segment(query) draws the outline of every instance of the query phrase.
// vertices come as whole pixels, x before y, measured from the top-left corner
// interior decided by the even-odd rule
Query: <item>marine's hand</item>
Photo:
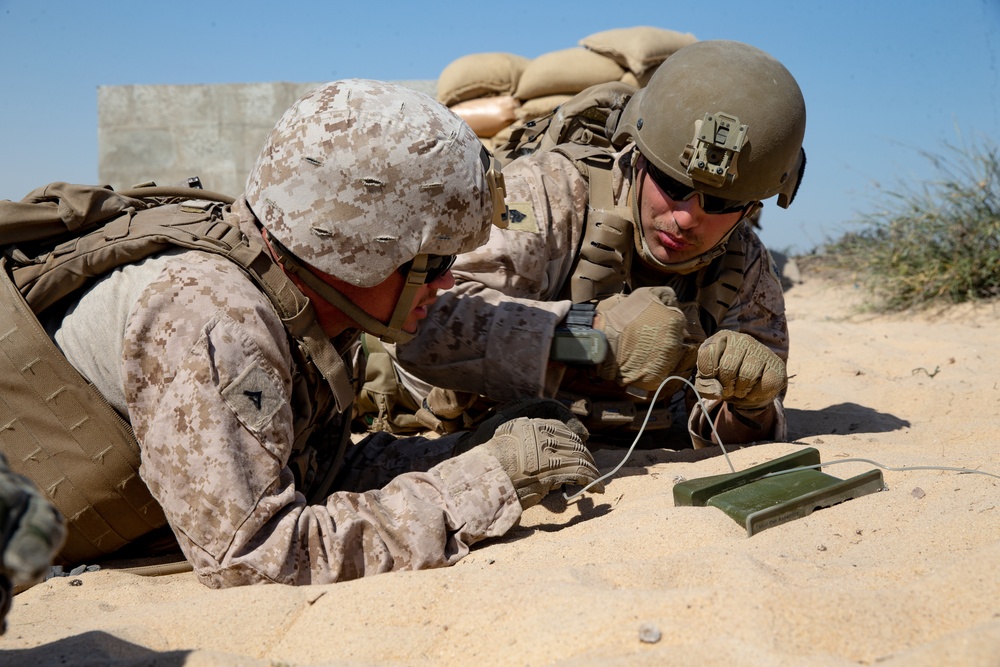
[[[671,288],[661,286],[639,288],[627,295],[614,295],[597,304],[594,327],[604,331],[609,343],[608,359],[597,369],[602,378],[616,381],[623,386],[632,386],[648,391],[655,391],[664,379],[672,375],[685,358],[693,353],[694,348],[685,345],[685,317]]]
[[[501,424],[496,430],[494,436],[480,447],[498,460],[512,481],[524,509],[537,504],[552,490],[566,484],[588,485],[598,477],[599,473],[591,455],[579,437],[560,421],[552,419],[532,419],[521,417]],[[603,485],[595,485],[591,490],[603,494]]]
[[[2,560],[0,570],[11,578],[15,584],[30,583],[40,578],[49,566],[61,547],[65,536],[65,526],[61,516],[48,500],[44,498],[31,481],[10,471],[4,458],[0,454],[0,537],[2,541]]]
[[[771,350],[751,336],[743,333],[726,330],[722,330],[708,338],[700,347],[698,353],[695,386],[699,394],[706,398],[721,399],[740,409],[755,410],[766,407],[787,387],[786,367],[784,362]]]
[[[557,420],[563,423],[585,443],[589,436],[589,432],[578,417],[559,401],[551,398],[531,398],[500,406],[492,416],[485,420],[462,438],[461,444],[457,451],[466,451],[491,439],[500,425],[521,417]]]
[[[6,459],[0,453],[0,553],[0,619],[0,634],[3,630],[2,620],[9,608],[13,585],[32,583],[42,577],[61,547],[65,536],[65,527],[61,515],[40,493],[31,481],[9,470]]]

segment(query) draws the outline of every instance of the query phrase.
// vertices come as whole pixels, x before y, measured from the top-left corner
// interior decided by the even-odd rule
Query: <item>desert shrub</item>
[[[869,288],[869,305],[892,310],[991,298],[1000,295],[1000,153],[990,141],[968,146],[946,145],[941,153],[921,152],[922,156],[931,161],[939,177],[930,181],[885,192],[885,207],[862,215],[850,225],[858,228],[827,244],[810,261],[814,266],[854,271],[857,280]]]

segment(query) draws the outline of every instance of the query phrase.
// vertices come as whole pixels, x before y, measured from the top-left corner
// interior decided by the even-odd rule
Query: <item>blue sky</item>
[[[885,203],[886,192],[936,176],[921,151],[941,152],[946,144],[996,143],[1000,135],[1000,0],[841,0],[837,2],[692,2],[645,0],[618,3],[578,0],[563,2],[393,2],[259,2],[107,2],[0,0],[0,199],[19,199],[35,187],[55,180],[97,183],[97,88],[102,85],[231,83],[275,81],[318,82],[350,77],[386,79],[433,79],[453,60],[468,53],[503,51],[530,57],[573,46],[592,32],[644,24],[692,33],[700,39],[732,39],[751,43],[779,58],[798,79],[808,104],[806,147],[809,165],[798,197],[790,209],[765,208],[762,238],[774,249],[804,252],[852,227],[851,221]]]

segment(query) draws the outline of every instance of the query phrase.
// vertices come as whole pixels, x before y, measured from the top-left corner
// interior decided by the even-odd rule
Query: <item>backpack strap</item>
[[[225,255],[246,271],[255,281],[273,304],[290,336],[298,343],[320,372],[332,390],[338,412],[344,413],[351,409],[354,399],[354,393],[344,361],[326,336],[316,318],[314,310],[308,299],[270,257],[261,245],[250,245],[243,241],[233,245]],[[234,226],[229,228],[234,231],[242,235]]]
[[[314,311],[309,301],[265,251],[262,243],[252,243],[238,228],[222,219],[222,203],[214,200],[196,199],[174,205],[148,208],[138,211],[131,206],[102,227],[82,236],[71,239],[35,261],[27,261],[13,268],[13,280],[34,312],[41,313],[66,296],[82,288],[90,281],[124,264],[135,262],[174,246],[223,255],[238,265],[262,289],[274,306],[291,337],[301,345],[330,385],[339,411],[346,411],[353,402],[354,394],[345,365],[316,320]],[[132,195],[153,196],[200,196],[204,191],[181,188],[148,187],[125,192]]]

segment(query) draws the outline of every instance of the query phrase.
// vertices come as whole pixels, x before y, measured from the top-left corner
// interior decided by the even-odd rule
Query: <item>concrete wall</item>
[[[321,84],[274,82],[249,84],[101,86],[98,90],[98,166],[100,182],[121,190],[142,182],[153,181],[160,185],[176,184],[197,175],[206,189],[236,196],[243,191],[246,179],[268,133],[283,112],[305,93]],[[400,83],[434,96],[436,92],[436,81],[401,81]]]

